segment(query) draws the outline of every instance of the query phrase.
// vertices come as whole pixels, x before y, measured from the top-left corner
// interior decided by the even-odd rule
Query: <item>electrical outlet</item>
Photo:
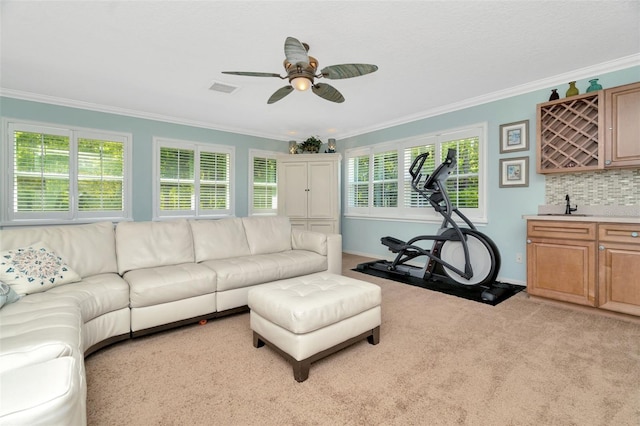
[[[523,254],[521,253],[516,253],[516,255],[515,259],[516,263],[523,263]]]

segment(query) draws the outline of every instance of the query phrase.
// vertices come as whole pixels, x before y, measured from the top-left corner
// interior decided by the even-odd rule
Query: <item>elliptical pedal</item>
[[[391,252],[396,253],[402,250],[406,247],[406,242],[390,236],[386,236],[381,238],[381,243],[386,246],[388,247]]]

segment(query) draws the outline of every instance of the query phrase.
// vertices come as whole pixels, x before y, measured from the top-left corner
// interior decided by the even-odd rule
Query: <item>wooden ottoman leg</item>
[[[259,348],[265,345],[264,341],[262,341],[259,335],[254,331],[253,334],[253,345],[255,348]]]
[[[309,359],[301,361],[292,361],[294,377],[297,382],[302,382],[307,379],[309,375],[310,367],[311,363]]]
[[[372,330],[372,334],[371,335],[367,337],[368,342],[373,345],[377,345],[379,343],[380,339],[380,325]]]

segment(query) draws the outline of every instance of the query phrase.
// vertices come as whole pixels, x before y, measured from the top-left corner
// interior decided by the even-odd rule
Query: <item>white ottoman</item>
[[[309,374],[310,364],[330,354],[338,351],[364,338],[374,345],[379,342],[381,318],[381,290],[377,285],[351,278],[325,272],[278,281],[257,287],[248,292],[248,305],[250,309],[250,325],[253,332],[253,346],[258,348],[266,344],[286,358],[293,366],[294,378],[299,382],[306,380]]]

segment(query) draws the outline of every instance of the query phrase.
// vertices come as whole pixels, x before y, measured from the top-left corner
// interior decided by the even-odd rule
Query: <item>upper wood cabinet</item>
[[[537,168],[538,173],[545,173],[595,170],[601,167],[600,159],[603,155],[603,147],[600,142],[603,138],[602,127],[598,125],[603,121],[603,111],[600,105],[602,91],[598,91],[540,104],[537,107],[537,153],[538,157]]]
[[[640,167],[640,89],[640,82],[626,85],[584,94],[537,105],[537,173],[550,173],[588,171],[614,167]]]
[[[609,89],[604,91],[605,115],[605,158],[604,163],[605,167],[623,167],[627,166],[634,167],[640,165],[640,82]]]

